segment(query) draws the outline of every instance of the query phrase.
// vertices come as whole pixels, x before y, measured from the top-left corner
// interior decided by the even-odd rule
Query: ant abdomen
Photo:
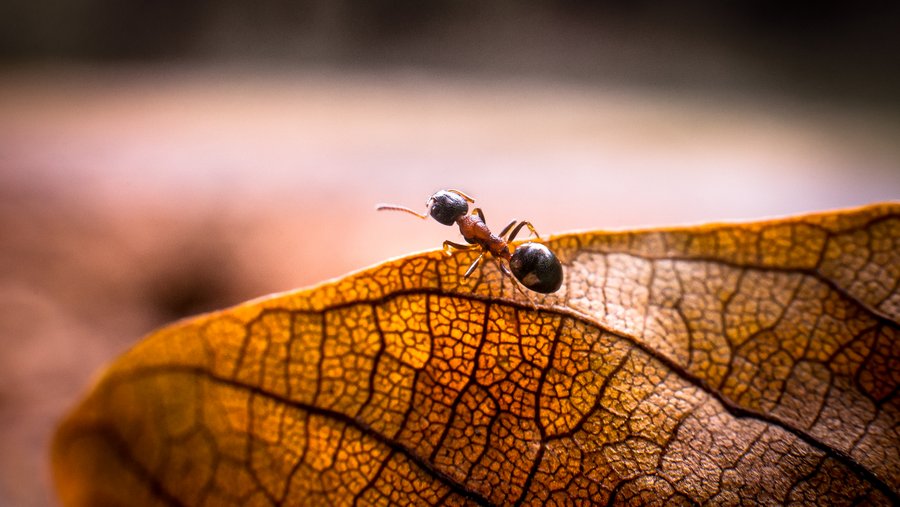
[[[519,282],[532,291],[547,294],[555,292],[561,287],[563,276],[561,263],[554,253],[546,246],[538,243],[525,243],[516,248],[509,261],[510,270]]]

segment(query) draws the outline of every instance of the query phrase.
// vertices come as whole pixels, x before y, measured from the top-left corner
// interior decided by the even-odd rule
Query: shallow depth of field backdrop
[[[54,426],[103,365],[156,327],[176,319],[269,293],[311,284],[457,237],[455,230],[400,214],[375,213],[374,204],[387,201],[419,208],[434,190],[454,186],[472,194],[497,228],[514,218],[531,220],[541,233],[757,218],[900,199],[900,7],[893,3],[854,9],[812,2],[785,11],[780,2],[731,3],[691,1],[660,8],[647,3],[550,1],[528,3],[457,1],[414,2],[310,0],[121,2],[108,0],[9,0],[0,9],[0,506],[54,506],[46,449]]]

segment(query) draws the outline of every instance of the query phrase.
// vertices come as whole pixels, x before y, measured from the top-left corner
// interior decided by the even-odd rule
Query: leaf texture
[[[614,233],[563,234],[548,241],[567,270],[563,289],[530,305],[490,263],[468,281],[460,278],[474,254],[430,252],[396,260],[311,289],[278,295],[175,324],[148,337],[118,360],[61,425],[52,447],[55,478],[64,505],[374,505],[397,504],[494,505],[610,504],[619,505],[741,504],[890,505],[900,502],[900,288],[900,204],[886,204],[846,211],[756,223]]]

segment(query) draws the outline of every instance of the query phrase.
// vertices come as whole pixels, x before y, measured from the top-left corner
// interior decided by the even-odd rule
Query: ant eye
[[[563,270],[560,262],[553,252],[544,245],[536,243],[526,243],[516,248],[509,262],[512,273],[525,287],[536,292],[547,294],[555,292],[560,288],[563,278]]]
[[[439,223],[449,226],[454,224],[457,218],[468,213],[468,204],[462,197],[454,193],[441,190],[434,194],[429,200],[429,213]]]

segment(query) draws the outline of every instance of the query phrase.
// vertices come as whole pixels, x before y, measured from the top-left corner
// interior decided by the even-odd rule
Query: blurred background
[[[474,196],[497,228],[514,218],[531,220],[542,234],[584,229],[627,228],[768,217],[900,198],[900,3],[754,2],[681,1],[677,2],[545,0],[535,2],[288,0],[235,1],[4,0],[0,9],[0,506],[55,506],[46,451],[53,427],[105,364],[151,330],[172,320],[273,292],[314,284],[404,253],[437,247],[457,231],[403,215],[374,212],[376,202],[392,202],[419,208],[438,188],[459,188]]]

